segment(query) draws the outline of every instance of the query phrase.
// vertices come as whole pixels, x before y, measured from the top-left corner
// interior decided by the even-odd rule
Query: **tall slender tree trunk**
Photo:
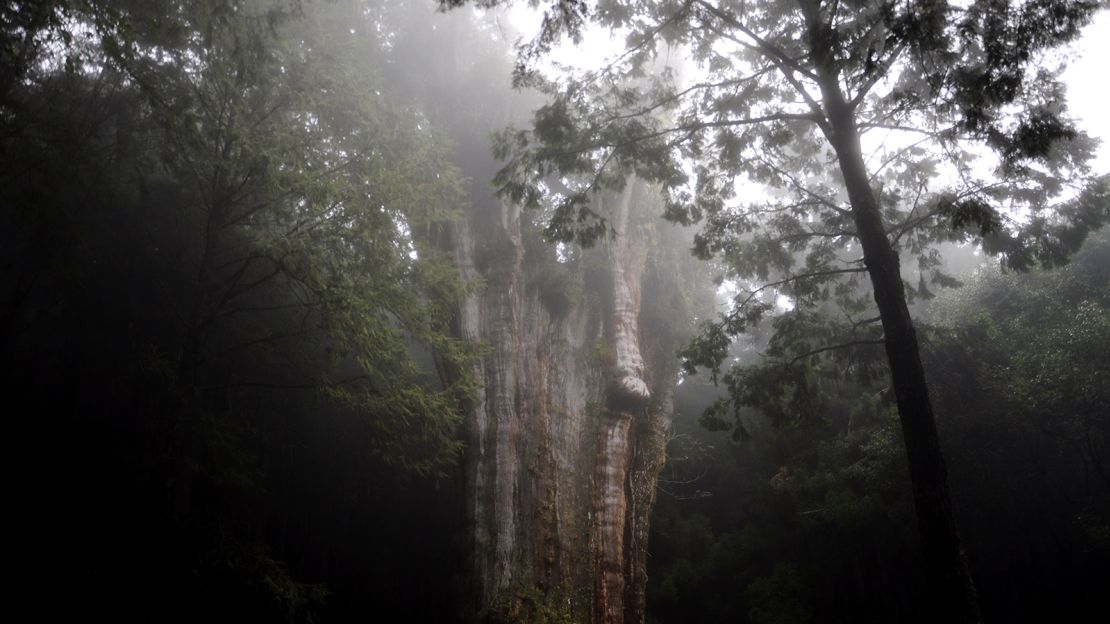
[[[810,44],[817,68],[827,126],[825,132],[835,151],[844,181],[884,332],[884,341],[907,455],[926,574],[933,587],[939,621],[954,623],[980,623],[982,618],[966,555],[959,538],[950,499],[947,477],[916,334],[907,304],[898,255],[888,238],[862,153],[859,133],[853,109],[841,90],[835,59],[829,46],[832,36],[817,15],[816,4],[801,1],[810,28]]]
[[[652,222],[661,212],[659,194],[646,183],[631,181],[623,192],[602,198],[615,235],[571,263],[557,262],[554,248],[541,242],[517,206],[493,202],[457,226],[453,243],[464,278],[483,280],[485,286],[460,309],[458,328],[462,336],[487,343],[489,351],[475,372],[483,386],[466,416],[467,529],[471,552],[473,596],[481,621],[639,622],[643,620],[646,546],[649,516],[671,416],[671,390],[676,374],[672,345],[643,354],[644,288],[661,289],[662,273],[652,268]]]
[[[950,498],[946,472],[916,335],[907,305],[898,256],[887,238],[859,149],[858,133],[847,133],[836,150],[849,192],[854,220],[858,231],[882,324],[885,344],[909,466],[915,507],[927,576],[935,586],[938,611],[944,622],[982,622],[977,597],[966,557],[958,535]]]

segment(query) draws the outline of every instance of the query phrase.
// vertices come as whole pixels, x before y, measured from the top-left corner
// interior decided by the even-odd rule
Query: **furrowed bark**
[[[617,235],[571,264],[557,264],[552,248],[540,242],[516,207],[500,203],[475,211],[468,222],[457,225],[453,243],[463,277],[484,280],[484,288],[461,307],[457,325],[460,335],[485,342],[491,350],[475,371],[483,386],[466,416],[467,527],[476,618],[482,621],[528,622],[556,618],[579,622],[639,622],[643,620],[647,525],[670,418],[670,386],[674,380],[673,344],[646,360],[640,349],[641,293],[650,256],[650,223],[661,211],[657,191],[640,181],[631,181],[623,192],[602,199]]]

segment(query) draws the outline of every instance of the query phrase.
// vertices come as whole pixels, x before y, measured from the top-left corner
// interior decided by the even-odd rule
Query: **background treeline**
[[[694,422],[720,392],[702,379],[689,379],[678,389],[676,427],[653,524],[648,600],[656,622],[930,622],[901,439],[889,390],[874,382],[882,352],[872,347],[845,351],[826,362],[806,364],[809,414],[781,410],[781,397],[752,397],[765,408],[742,415],[748,439],[737,443]],[[923,350],[937,407],[957,514],[988,622],[1087,621],[1101,610],[1110,574],[1110,362],[1110,235],[1104,230],[1092,236],[1068,266],[1030,274],[1000,273],[990,261],[959,289],[945,291],[921,307]],[[753,375],[779,373],[755,355],[759,335],[735,355],[753,366]],[[774,424],[767,414],[791,416]]]
[[[18,495],[9,508],[36,619],[101,613],[122,621],[347,621],[403,611],[411,621],[452,621],[462,497],[456,471],[460,403],[473,388],[464,371],[478,349],[449,337],[453,308],[467,292],[439,240],[493,173],[486,140],[494,110],[465,100],[492,84],[507,84],[509,67],[488,57],[504,41],[472,46],[470,56],[442,52],[479,33],[481,25],[461,14],[445,26],[426,3],[367,2],[37,0],[0,6],[0,341],[5,393]],[[466,73],[480,70],[500,78],[484,81]],[[453,371],[445,388],[435,367]]]

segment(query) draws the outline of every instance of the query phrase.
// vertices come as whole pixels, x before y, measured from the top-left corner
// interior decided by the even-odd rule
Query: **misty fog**
[[[1105,25],[1105,3],[1067,0],[939,2],[663,0],[12,0],[0,4],[0,345],[11,432],[16,594],[30,619],[147,622],[861,623],[1097,621],[1110,583],[1110,187],[1102,120],[1069,99],[1078,40]]]

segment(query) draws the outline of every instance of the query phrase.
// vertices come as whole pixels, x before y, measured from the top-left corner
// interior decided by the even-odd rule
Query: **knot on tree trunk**
[[[646,408],[651,400],[651,394],[646,383],[642,378],[631,371],[623,369],[618,371],[609,388],[608,397],[611,409],[622,411],[631,411]]]

